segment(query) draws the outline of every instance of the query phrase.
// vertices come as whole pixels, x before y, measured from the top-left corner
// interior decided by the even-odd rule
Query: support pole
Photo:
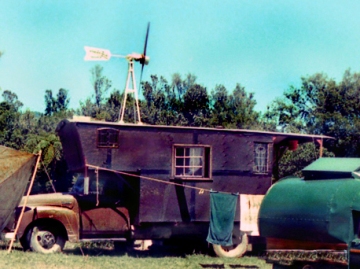
[[[319,150],[319,158],[322,158],[323,154],[323,138],[319,139],[316,140],[320,147]]]
[[[321,137],[320,151],[319,155],[320,157],[321,159],[323,155],[323,140]]]

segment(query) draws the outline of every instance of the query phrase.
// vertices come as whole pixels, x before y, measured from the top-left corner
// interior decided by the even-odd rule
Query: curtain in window
[[[193,176],[202,176],[202,167],[203,149],[201,148],[189,148],[190,152],[189,157],[190,164],[189,162],[189,174]]]

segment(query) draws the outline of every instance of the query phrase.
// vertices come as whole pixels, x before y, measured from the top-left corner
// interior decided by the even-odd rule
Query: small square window
[[[173,176],[177,178],[198,179],[206,179],[210,178],[210,146],[175,145],[173,152]]]
[[[118,148],[119,146],[119,130],[111,128],[102,128],[97,130],[97,147],[106,148]]]
[[[267,174],[269,171],[269,158],[268,154],[269,152],[268,147],[268,143],[254,143],[254,163],[253,172],[256,173],[263,174]]]

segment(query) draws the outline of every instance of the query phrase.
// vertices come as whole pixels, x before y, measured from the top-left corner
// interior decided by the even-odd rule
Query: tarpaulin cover
[[[308,241],[328,242],[333,243],[340,242],[349,244],[355,237],[355,230],[353,218],[359,216],[360,210],[360,180],[352,178],[336,180],[337,179],[323,180],[305,180],[298,178],[290,178],[279,181],[271,187],[265,197],[261,205],[259,215],[259,225],[260,235],[264,237],[268,237]]]
[[[2,146],[0,146],[0,232],[6,226],[14,210],[18,205],[23,195],[30,178],[37,158],[35,155],[25,152],[18,151],[13,149]]]
[[[236,194],[227,194],[214,192],[210,192],[210,208],[211,212],[210,217],[210,225],[207,240],[209,243],[221,245],[228,246],[232,245],[232,234],[234,223],[235,214],[238,195]]]

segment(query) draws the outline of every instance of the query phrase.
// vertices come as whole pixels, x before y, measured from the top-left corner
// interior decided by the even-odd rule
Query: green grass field
[[[5,244],[2,244],[0,252],[0,268],[29,268],[40,269],[44,268],[48,269],[83,268],[89,269],[102,268],[131,268],[152,269],[165,268],[169,269],[186,268],[240,268],[254,269],[258,268],[271,269],[271,265],[267,264],[261,259],[254,256],[245,256],[239,259],[228,259],[215,257],[207,254],[203,254],[196,250],[192,250],[188,247],[186,248],[171,246],[165,246],[155,247],[148,251],[143,252],[131,250],[125,248],[115,249],[109,244],[93,244],[73,245],[70,247],[66,247],[63,253],[50,255],[46,255],[30,252],[24,252],[17,244],[9,254]]]

